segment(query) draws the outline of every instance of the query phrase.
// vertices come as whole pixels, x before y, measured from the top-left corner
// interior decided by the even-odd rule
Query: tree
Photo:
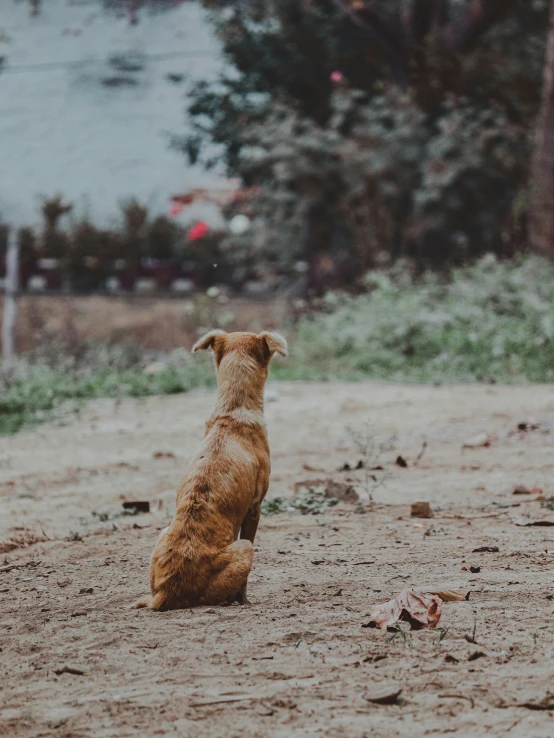
[[[298,261],[311,261],[310,274],[329,285],[334,267],[337,278],[352,278],[374,263],[380,250],[436,264],[458,262],[486,251],[509,255],[519,244],[525,223],[518,204],[523,202],[531,151],[531,127],[538,110],[548,8],[546,0],[408,0],[247,0],[205,0],[228,62],[218,81],[195,84],[188,112],[194,134],[176,142],[192,162],[222,167],[259,193],[251,204],[255,224],[248,234],[228,242],[235,249],[252,249],[258,261],[290,274]]]
[[[547,53],[544,70],[544,78],[542,103],[537,125],[536,142],[533,164],[530,237],[532,246],[535,251],[554,260],[554,2],[552,2],[550,13],[550,20],[548,36]]]

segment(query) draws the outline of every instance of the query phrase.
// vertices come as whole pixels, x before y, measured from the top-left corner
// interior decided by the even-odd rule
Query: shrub
[[[261,188],[249,205],[255,214],[254,227],[245,235],[228,239],[232,247],[253,253],[259,268],[292,275],[299,260],[307,262],[309,285],[322,292],[330,284],[344,284],[375,264],[382,250],[391,258],[411,257],[423,266],[457,264],[490,251],[508,257],[525,244],[528,170],[533,121],[539,104],[548,2],[512,0],[497,13],[499,22],[471,35],[471,25],[461,17],[470,4],[462,2],[441,3],[449,12],[419,38],[414,23],[402,31],[400,9],[417,4],[389,0],[367,4],[342,3],[351,10],[341,14],[333,0],[261,0],[241,6],[223,0],[204,0],[223,45],[228,65],[216,83],[202,81],[193,86],[188,114],[193,134],[174,142],[190,160],[209,167],[224,164],[229,175]],[[456,53],[446,47],[444,26],[451,21],[453,34],[461,34]]]

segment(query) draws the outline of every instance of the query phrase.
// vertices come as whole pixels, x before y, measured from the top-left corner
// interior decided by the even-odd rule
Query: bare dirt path
[[[271,496],[292,497],[295,482],[317,478],[361,480],[360,473],[336,472],[346,461],[354,466],[358,455],[345,429],[368,423],[380,439],[397,435],[395,450],[382,456],[389,480],[375,492],[376,505],[363,511],[343,503],[316,516],[290,512],[263,518],[249,588],[251,607],[206,608],[162,614],[127,609],[148,588],[148,559],[158,531],[173,512],[175,487],[202,434],[203,423],[214,397],[210,391],[138,401],[100,401],[87,405],[79,417],[0,440],[0,540],[6,544],[0,562],[0,734],[12,737],[237,736],[408,736],[431,735],[552,737],[554,709],[534,709],[554,686],[554,527],[520,527],[521,517],[554,519],[554,512],[511,491],[517,485],[543,488],[546,497],[554,495],[554,386],[433,388],[370,383],[288,384],[274,385],[280,396],[266,408],[273,459]],[[407,588],[418,590],[470,588],[470,601],[444,605],[439,630],[396,634],[365,628],[371,606]],[[391,684],[403,689],[398,705],[376,705],[366,699],[377,687]],[[131,518],[120,516],[122,499],[149,499],[153,512]],[[428,500],[436,511],[432,521],[410,519],[409,502]],[[492,436],[489,447],[462,449],[465,440],[484,431]],[[413,463],[425,439],[429,447],[416,467]],[[408,460],[408,469],[393,464],[398,453]],[[496,553],[473,553],[481,546],[499,547]],[[464,639],[476,629],[475,645]],[[11,540],[22,546],[9,552]]]

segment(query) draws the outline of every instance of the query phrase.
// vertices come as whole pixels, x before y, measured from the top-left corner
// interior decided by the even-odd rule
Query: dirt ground
[[[87,405],[79,417],[0,440],[0,542],[19,541],[20,547],[2,554],[0,576],[0,734],[14,738],[52,736],[63,738],[176,735],[195,737],[324,736],[352,738],[430,735],[552,737],[554,720],[554,697],[540,704],[554,684],[554,527],[518,526],[516,522],[554,516],[534,495],[512,495],[514,486],[541,487],[547,497],[554,495],[554,386],[518,388],[480,387],[437,388],[370,383],[285,384],[270,387],[280,395],[266,406],[273,462],[271,496],[292,496],[295,482],[315,478],[358,479],[363,472],[336,472],[346,462],[355,466],[359,456],[345,429],[368,422],[381,439],[397,434],[395,449],[382,457],[388,479],[375,493],[375,506],[341,504],[315,516],[289,512],[262,518],[249,585],[250,606],[203,608],[161,614],[127,608],[148,590],[148,562],[157,534],[172,514],[176,485],[199,441],[214,394],[207,391],[140,401],[98,401]],[[391,633],[365,627],[371,607],[408,588],[419,592],[455,588],[470,589],[470,601],[446,604],[437,630]],[[152,513],[130,517],[120,516],[123,499],[150,500]],[[375,691],[392,685],[403,690],[397,704],[381,705],[369,701]],[[411,519],[409,502],[430,501],[436,516],[431,520]],[[489,447],[462,448],[466,439],[484,431],[492,436]],[[393,464],[399,453],[409,462],[406,469]],[[496,553],[473,552],[482,546],[499,547]],[[425,439],[429,446],[415,465]]]

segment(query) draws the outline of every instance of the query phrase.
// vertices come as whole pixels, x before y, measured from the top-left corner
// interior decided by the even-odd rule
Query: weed
[[[392,437],[385,441],[378,441],[369,422],[365,422],[360,428],[347,427],[346,432],[355,446],[361,462],[360,469],[362,476],[361,486],[369,502],[373,501],[373,493],[386,482],[390,475],[386,475],[381,464],[382,457],[385,453],[390,452],[394,449],[396,438]]]
[[[466,641],[473,644],[477,644],[476,637],[477,625],[477,621],[475,618],[472,634],[466,634],[464,637]]]
[[[549,510],[554,511],[554,496],[552,496],[548,498],[541,502],[541,507],[545,508]]]
[[[83,541],[83,539],[82,535],[78,532],[74,531],[70,531],[66,539],[67,541],[74,542],[78,542]]]
[[[110,513],[108,512],[101,512],[99,513],[95,511],[92,511],[92,516],[96,518],[98,521],[103,522],[107,522],[110,518]]]
[[[263,501],[262,506],[262,515],[271,515],[291,511],[298,511],[304,514],[311,514],[316,515],[321,514],[328,508],[337,504],[338,500],[334,498],[326,498],[324,488],[311,488],[294,499],[275,498]]]

